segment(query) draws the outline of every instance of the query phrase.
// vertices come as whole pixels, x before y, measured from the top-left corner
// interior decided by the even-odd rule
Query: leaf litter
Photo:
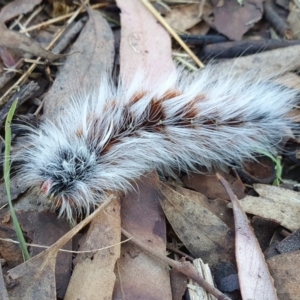
[[[92,215],[70,231],[67,227],[58,235],[42,233],[47,232],[54,233],[61,225],[55,219],[55,214],[47,216],[41,205],[36,212],[36,199],[29,199],[25,205],[17,205],[23,231],[27,233],[28,240],[43,245],[55,244],[40,254],[33,248],[32,255],[38,254],[24,264],[12,260],[11,266],[17,263],[5,276],[10,299],[31,299],[33,295],[44,299],[86,297],[97,300],[99,295],[114,299],[121,298],[172,299],[168,265],[201,283],[219,299],[229,299],[215,289],[211,285],[201,281],[192,265],[188,262],[172,260],[166,256],[166,248],[170,238],[169,232],[175,230],[171,242],[178,241],[182,251],[201,259],[215,272],[224,261],[235,264],[236,258],[239,271],[239,284],[244,298],[266,296],[274,290],[257,242],[241,210],[234,210],[236,223],[246,225],[235,230],[237,248],[252,251],[247,257],[239,255],[235,258],[232,250],[234,242],[232,212],[227,206],[228,198],[213,173],[209,176],[192,174],[181,178],[186,187],[197,191],[185,190],[176,183],[175,187],[159,181],[154,171],[136,183],[135,189],[120,200],[116,195],[105,211]],[[25,53],[49,60],[52,69],[54,60],[60,59],[63,64],[49,91],[43,99],[45,116],[49,118],[59,110],[63,109],[75,87],[99,82],[99,70],[113,71],[114,60],[114,33],[98,12],[89,9],[89,19],[79,37],[68,51],[68,56],[57,55],[44,49],[34,39],[20,34],[3,24],[21,15],[29,13],[39,5],[40,1],[13,1],[0,11],[1,29],[2,58],[11,68]],[[171,59],[171,39],[140,2],[131,0],[127,2],[117,1],[122,13],[120,59],[121,74],[126,74],[128,81],[137,69],[145,67],[161,74],[174,71],[174,64]],[[276,221],[293,232],[300,228],[297,219],[298,193],[270,186],[254,185],[255,190],[261,197],[245,196],[248,189],[239,178],[225,173],[246,212]],[[204,20],[213,28],[233,39],[239,39],[252,25],[245,25],[245,20],[255,21],[253,17],[261,18],[261,3],[246,3],[242,8],[238,8],[240,19],[235,20],[240,25],[224,24],[224,15],[218,13],[230,13],[230,4],[219,2],[214,4],[215,24],[210,23],[206,16],[211,10],[202,15],[193,13],[193,8],[184,6],[169,7],[175,21],[186,14],[193,16],[185,24],[178,22],[183,30],[196,29],[193,25]],[[243,71],[254,67],[263,74],[277,69],[287,71],[300,67],[296,58],[299,53],[299,46],[239,58],[218,64],[220,68],[228,68],[233,63]],[[285,253],[269,258],[267,262],[275,282],[278,298],[283,299],[288,294],[291,299],[297,299],[297,287],[298,251],[294,247],[293,252]],[[71,248],[71,235],[76,249],[93,251],[85,254],[78,254],[72,261],[69,253],[65,272],[58,269],[58,250],[67,242]],[[256,266],[250,274],[254,278],[253,283],[264,282],[264,289],[250,289],[252,283],[247,282],[249,275],[249,263]],[[299,78],[290,72],[281,83],[299,88]],[[41,67],[37,64],[22,77],[21,85],[35,69],[40,77]],[[9,228],[9,216],[2,210],[0,216],[3,224]],[[132,241],[121,244],[121,232],[128,237],[132,235]],[[242,227],[251,241],[251,248],[242,238]],[[92,222],[86,232],[77,233],[88,221]],[[11,234],[6,234],[0,229],[1,237],[14,238]],[[8,258],[3,249],[1,241],[0,254]],[[71,279],[68,285],[72,262],[74,267]],[[153,76],[153,84],[160,79]],[[42,61],[45,71],[49,67]],[[17,253],[17,249],[11,249],[12,254]],[[251,209],[245,206],[252,202]],[[261,67],[262,60],[267,67]],[[171,257],[179,258],[172,252]],[[45,72],[50,78],[53,74]],[[23,60],[18,68],[24,65]],[[19,194],[17,189],[14,198]],[[181,290],[187,285],[186,281]]]

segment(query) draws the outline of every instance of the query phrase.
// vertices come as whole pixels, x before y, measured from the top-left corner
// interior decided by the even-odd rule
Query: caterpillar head
[[[52,207],[59,210],[59,216],[65,215],[70,222],[74,223],[74,218],[77,217],[81,218],[90,212],[90,209],[100,202],[104,192],[101,186],[101,172],[100,159],[96,152],[86,140],[82,137],[70,138],[60,131],[58,127],[52,126],[48,122],[46,131],[46,125],[42,125],[42,130],[32,129],[29,135],[25,138],[26,142],[26,146],[13,156],[13,161],[17,162],[18,166],[17,175],[21,183],[30,188],[34,192],[39,194],[39,197]]]

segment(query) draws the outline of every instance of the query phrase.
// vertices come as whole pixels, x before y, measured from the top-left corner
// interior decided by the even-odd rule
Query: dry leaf
[[[243,299],[256,299],[273,300],[277,299],[276,291],[274,287],[274,281],[270,274],[262,252],[258,242],[250,225],[248,219],[241,206],[239,201],[230,188],[229,184],[224,179],[219,176],[221,182],[230,196],[232,202],[235,224],[235,238],[236,256],[240,289]]]
[[[164,79],[166,74],[171,75],[169,74],[175,71],[175,67],[172,58],[171,40],[168,34],[143,5],[140,1],[134,0],[126,1],[118,0],[117,4],[121,10],[121,20],[122,26],[120,52],[120,62],[121,68],[120,73],[125,82],[131,82],[138,71],[145,72],[150,76],[150,81],[152,86],[155,87],[157,83]]]
[[[234,230],[233,212],[232,211],[227,205],[228,205],[228,201],[221,199],[209,199],[204,195],[199,192],[196,192],[192,190],[183,188],[179,186],[175,186],[174,188],[175,190],[189,199],[199,204],[210,211],[224,222],[230,229]]]
[[[170,274],[171,285],[172,291],[172,299],[175,300],[182,300],[184,295],[187,288],[187,278],[185,275],[174,269],[171,269]]]
[[[23,34],[17,32],[12,30],[7,29],[4,24],[0,24],[0,47],[3,47],[15,49],[23,51],[23,52],[32,54],[36,56],[42,57],[49,60],[55,60],[60,58],[64,56],[62,55],[58,55],[54,54],[40,46],[40,44],[29,38]]]
[[[215,265],[222,260],[226,260],[234,261],[234,237],[232,232],[229,227],[216,216],[205,208],[197,203],[180,194],[169,187],[166,184],[160,183],[160,190],[162,194],[160,201],[165,214],[177,235],[187,248],[195,257],[200,258],[211,266]]]
[[[199,4],[183,5],[179,6],[171,9],[171,12],[166,15],[165,19],[171,27],[179,32],[183,32],[192,27],[201,21],[201,15],[199,14],[200,10],[200,4],[198,3]]]
[[[211,199],[221,198],[222,199],[229,199],[229,197],[217,178],[214,173],[210,172],[212,173],[206,174],[189,174],[182,177],[182,180],[185,186],[203,194],[207,197]],[[243,198],[245,195],[244,191],[245,187],[243,183],[239,180],[231,175],[230,174],[222,173],[222,175],[230,184],[232,189],[239,199]]]
[[[234,68],[235,73],[243,73],[248,71],[255,70],[257,77],[270,76],[270,75],[282,74],[289,71],[299,70],[300,66],[299,56],[300,54],[300,46],[298,45],[273,50],[244,57],[240,57],[226,61],[222,62],[216,66],[222,69],[232,70]]]
[[[115,264],[120,255],[121,226],[120,211],[120,199],[116,197],[106,209],[106,210],[94,218],[90,225],[88,232],[83,245],[78,251],[84,251],[113,246],[113,247],[95,252],[91,252],[86,254],[78,254],[76,258],[76,264],[64,299],[90,299],[88,300],[99,299],[100,294],[102,299],[111,299],[112,297],[116,276],[114,272]]]
[[[107,206],[114,197],[111,195],[109,199],[108,197],[97,210],[86,218],[62,237],[54,244],[49,248],[41,253],[22,264],[8,271],[6,278],[10,281],[6,283],[12,287],[8,290],[9,294],[9,299],[46,299],[56,299],[55,271],[56,259],[59,250],[76,234],[84,227],[100,212]],[[13,284],[17,282],[19,284]]]
[[[91,10],[89,14],[89,19],[81,33],[71,48],[70,53],[56,78],[53,85],[44,99],[45,103],[44,108],[44,114],[51,119],[51,115],[64,108],[65,105],[69,103],[72,95],[76,97],[76,93],[81,94],[83,90],[87,90],[90,88],[97,88],[101,83],[101,73],[104,72],[111,74],[114,56],[114,41],[111,29],[106,21],[99,12]]]
[[[16,0],[9,3],[3,7],[0,13],[0,23],[4,23],[10,20],[15,17],[16,17],[22,14],[26,14],[31,11],[32,11],[34,7],[42,2],[42,0]]]
[[[267,260],[268,265],[270,269],[271,274],[274,278],[276,289],[277,289],[278,299],[283,300],[299,300],[299,295],[300,287],[299,289],[300,275],[299,271],[300,267],[300,251],[295,251],[297,252],[283,254],[275,256]]]
[[[239,4],[238,1],[224,1],[222,6],[217,5],[217,0],[213,0],[214,8],[214,25],[217,31],[223,34],[232,40],[241,40],[243,36],[249,29],[253,27],[255,23],[261,19],[263,10],[262,4],[262,0],[253,0],[255,1],[244,0],[242,5]]]
[[[0,266],[0,299],[3,300],[9,300],[9,297],[7,292],[6,287],[3,276],[2,267],[2,263]]]
[[[18,210],[18,219],[23,231],[27,233],[27,236],[33,244],[48,246],[50,246],[70,230],[70,224],[64,219],[57,220],[57,213],[47,211],[39,211],[35,210],[27,211]],[[57,296],[63,299],[70,279],[72,266],[72,253],[59,252],[56,259],[55,276],[56,282]],[[33,247],[30,252],[31,258],[42,252],[44,248]],[[64,245],[63,249],[68,250],[72,250],[72,242],[70,241]]]
[[[165,219],[159,203],[159,194],[157,190],[157,176],[155,171],[146,176],[144,176],[133,185],[133,190],[127,194],[122,200],[121,204],[122,222],[122,227],[136,238],[145,243],[155,251],[166,256],[166,230]],[[121,246],[121,257],[117,264],[116,272],[118,279],[115,288],[113,299],[149,299],[150,294],[152,299],[171,299],[171,292],[169,271],[166,265],[144,253],[142,250],[132,243],[129,242]]]
[[[300,226],[300,193],[278,187],[268,185],[256,184],[253,187],[260,196],[260,197],[247,196],[239,202],[245,212],[256,215],[266,218],[275,220],[285,227],[292,231],[297,230]]]

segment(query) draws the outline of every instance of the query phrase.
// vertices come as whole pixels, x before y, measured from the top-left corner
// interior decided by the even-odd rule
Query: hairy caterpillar
[[[29,128],[29,133],[25,138],[26,145],[12,159],[22,163],[17,175],[23,184],[39,192],[44,199],[51,200],[54,207],[59,208],[59,216],[66,215],[69,220],[73,222],[74,212],[81,215],[89,212],[90,208],[100,202],[105,192],[112,190],[126,190],[131,187],[131,182],[146,172],[156,168],[162,171],[170,172],[172,168],[178,168],[185,171],[194,170],[196,165],[202,165],[208,168],[225,165],[241,164],[244,158],[250,158],[259,150],[270,151],[277,145],[285,134],[287,128],[296,128],[288,114],[297,101],[296,91],[279,85],[267,79],[256,78],[255,71],[237,76],[232,73],[216,74],[215,66],[210,66],[198,74],[188,77],[178,71],[176,75],[166,76],[154,90],[150,88],[146,75],[137,74],[134,80],[126,87],[120,82],[116,88],[107,76],[103,76],[100,87],[91,91],[85,91],[70,101],[70,105],[53,120],[43,122],[39,129]]]

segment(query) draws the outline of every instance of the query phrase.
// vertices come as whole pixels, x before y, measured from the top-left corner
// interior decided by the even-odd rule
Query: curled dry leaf
[[[256,215],[266,218],[275,220],[283,226],[291,230],[292,231],[297,230],[300,226],[300,193],[282,188],[274,186],[259,184],[255,184],[253,187],[260,197],[246,196],[244,199],[240,200],[240,204],[245,212]]]
[[[217,175],[230,197],[232,202],[235,224],[235,237],[236,257],[238,269],[238,273],[240,288],[243,299],[256,299],[273,300],[277,299],[276,291],[274,285],[274,281],[270,274],[262,252],[258,242],[250,225],[246,215],[241,207],[240,202],[234,194],[226,181],[219,175]]]

